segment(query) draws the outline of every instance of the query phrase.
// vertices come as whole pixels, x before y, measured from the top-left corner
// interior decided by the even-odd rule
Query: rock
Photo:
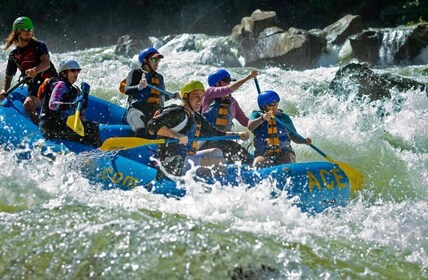
[[[118,38],[115,49],[115,54],[131,57],[138,53],[142,50],[148,47],[150,47],[150,41],[147,39],[143,39],[139,37],[135,36],[127,35],[125,35]]]
[[[239,42],[240,39],[247,37],[257,38],[261,32],[267,28],[274,26],[278,26],[278,18],[275,11],[262,11],[258,9],[254,11],[250,17],[245,17],[241,19],[241,24],[234,27],[232,31],[231,38],[235,42]]]
[[[313,68],[317,60],[325,49],[326,45],[326,41],[324,37],[309,32],[301,29],[291,28],[286,32],[279,28],[273,27],[264,30],[257,39],[250,38],[246,38],[241,41],[240,50],[245,59],[245,66],[260,67],[268,65],[279,65],[290,68],[299,69]]]
[[[326,38],[328,43],[332,44],[341,45],[346,41],[349,36],[357,34],[363,31],[361,16],[357,15],[347,15],[342,18],[336,22],[324,28],[322,31]]]
[[[356,91],[358,97],[367,96],[372,100],[378,100],[384,98],[391,98],[390,90],[394,88],[400,91],[406,91],[412,89],[417,89],[427,91],[427,86],[423,84],[413,80],[389,74],[378,74],[362,64],[351,63],[338,70],[334,78],[331,82],[329,86],[334,93],[348,95],[353,93]]]
[[[422,50],[428,46],[428,23],[425,23],[414,26],[406,27],[402,26],[394,28],[364,31],[349,38],[353,53],[353,57],[362,62],[366,62],[373,66],[376,65],[383,66],[417,64],[416,58],[418,57]]]

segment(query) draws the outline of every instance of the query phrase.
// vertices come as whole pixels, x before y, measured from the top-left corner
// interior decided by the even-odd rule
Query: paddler
[[[274,119],[277,118],[282,122],[289,126],[292,130],[296,132],[294,125],[290,117],[277,107],[281,98],[279,96],[274,90],[268,90],[259,94],[257,101],[260,110],[253,111],[249,122],[248,127],[254,134],[254,144],[255,148],[253,165],[257,167],[263,167],[281,164],[296,162],[296,158],[295,153],[291,145],[291,140],[295,143],[311,145],[312,141],[309,137],[303,141],[283,127]]]
[[[137,137],[151,137],[145,134],[146,126],[147,122],[151,120],[155,112],[164,106],[165,101],[171,99],[171,97],[160,91],[148,85],[151,85],[161,90],[165,90],[164,78],[161,74],[157,72],[160,62],[164,57],[156,48],[150,47],[140,52],[138,57],[140,64],[140,68],[136,69],[130,71],[126,79],[126,84],[123,92],[128,96],[128,110],[126,120]],[[179,99],[178,91],[173,98]]]
[[[0,101],[6,97],[6,91],[10,88],[13,77],[19,69],[22,76],[30,78],[27,82],[29,94],[26,98],[23,104],[31,119],[34,123],[38,123],[38,109],[41,105],[37,95],[39,87],[46,78],[51,78],[57,74],[54,66],[50,60],[49,52],[45,43],[36,39],[33,24],[30,18],[23,16],[16,19],[13,23],[11,32],[6,40],[4,50],[6,50],[13,44],[17,47],[10,52],[6,68],[5,80],[0,93]]]
[[[237,90],[246,82],[252,80],[257,77],[258,73],[256,70],[251,70],[249,74],[239,80],[234,79],[226,69],[217,69],[208,76],[208,82],[209,86],[206,91],[201,108],[201,113],[205,118],[209,122],[219,130],[228,131],[233,131],[233,120],[236,119],[243,127],[247,127],[248,123],[248,119],[237,101],[231,94]],[[248,151],[238,143],[231,140],[225,141],[213,141],[205,142],[201,148],[220,148],[229,162],[234,162],[241,161],[242,163],[251,164],[252,158]]]
[[[170,143],[159,146],[159,157],[162,164],[168,173],[176,175],[182,175],[191,168],[192,164],[203,167],[218,166],[225,162],[222,151],[217,148],[203,149],[199,149],[197,141],[189,141],[189,138],[230,135],[239,135],[242,140],[246,141],[249,137],[249,132],[244,132],[238,133],[221,131],[217,129],[204,119],[204,117],[199,113],[205,93],[204,85],[199,81],[190,81],[181,88],[181,92],[182,104],[169,106],[159,111],[147,125],[147,133],[151,135],[155,135],[159,138],[174,138],[179,140],[179,143]]]

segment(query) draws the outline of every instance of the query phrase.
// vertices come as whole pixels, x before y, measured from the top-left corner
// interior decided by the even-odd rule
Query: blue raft
[[[45,154],[65,153],[72,152],[82,158],[81,170],[83,175],[93,183],[101,183],[105,189],[117,188],[128,190],[142,186],[153,193],[160,194],[170,197],[182,197],[186,194],[186,190],[177,186],[175,182],[167,178],[157,179],[157,170],[153,165],[153,161],[149,159],[156,154],[156,145],[141,146],[133,149],[111,152],[104,152],[86,145],[74,142],[62,140],[48,140],[43,137],[38,127],[31,122],[26,113],[22,104],[28,93],[25,87],[20,87],[11,92],[0,106],[0,144],[5,148],[20,148],[41,149]],[[296,204],[303,212],[318,213],[330,207],[346,206],[350,199],[350,183],[345,173],[336,165],[329,162],[304,162],[276,166],[255,170],[251,168],[233,165],[228,166],[227,175],[214,179],[211,183],[218,182],[228,186],[233,186],[245,184],[252,188],[263,180],[268,180],[279,190],[271,195],[275,196],[286,190],[288,197],[298,197]],[[122,123],[126,110],[122,107],[91,95],[86,115],[87,119],[100,123],[100,130],[103,140],[113,137],[122,137],[133,136],[129,126]]]

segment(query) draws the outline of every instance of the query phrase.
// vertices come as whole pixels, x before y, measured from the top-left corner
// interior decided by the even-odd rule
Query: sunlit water
[[[334,159],[348,163],[365,174],[366,182],[363,191],[354,197],[347,208],[332,209],[315,216],[308,216],[283,197],[270,199],[271,185],[263,181],[255,188],[247,190],[244,185],[234,188],[211,186],[210,191],[188,178],[183,181],[189,195],[180,200],[154,195],[139,187],[131,191],[106,190],[91,184],[75,169],[76,155],[58,156],[54,162],[34,151],[32,160],[17,160],[17,152],[0,150],[0,224],[0,275],[3,279],[148,279],[428,279],[428,125],[428,100],[426,92],[392,92],[392,98],[381,101],[361,100],[354,96],[334,96],[327,88],[338,67],[320,68],[304,71],[286,71],[279,68],[260,69],[259,82],[262,90],[273,89],[281,95],[280,107],[291,116],[300,134],[313,139],[314,144]],[[78,80],[90,83],[92,94],[121,105],[125,105],[125,98],[116,88],[131,68],[137,67],[137,60],[116,56],[111,47],[50,55],[54,63],[71,58],[78,60],[83,70]],[[206,83],[207,75],[218,67],[198,64],[196,52],[177,52],[172,44],[159,49],[165,56],[158,71],[165,76],[167,90],[175,92],[187,81],[195,78]],[[249,81],[233,94],[248,115],[257,107],[257,92],[253,82]],[[381,70],[427,83],[426,65]],[[299,161],[323,161],[322,157],[307,146],[294,145]],[[250,68],[231,68],[231,75],[239,79],[250,72]],[[0,58],[6,62],[6,53],[0,52]],[[5,66],[2,62],[0,72],[4,74]],[[403,100],[398,106],[393,100]],[[236,131],[244,129],[236,124]]]

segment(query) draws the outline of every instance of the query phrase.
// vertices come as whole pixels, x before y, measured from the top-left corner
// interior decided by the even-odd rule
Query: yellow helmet
[[[189,93],[195,90],[201,90],[205,92],[205,90],[204,85],[199,81],[193,80],[183,85],[183,87],[181,89],[181,98],[183,99],[185,94],[188,93]]]

